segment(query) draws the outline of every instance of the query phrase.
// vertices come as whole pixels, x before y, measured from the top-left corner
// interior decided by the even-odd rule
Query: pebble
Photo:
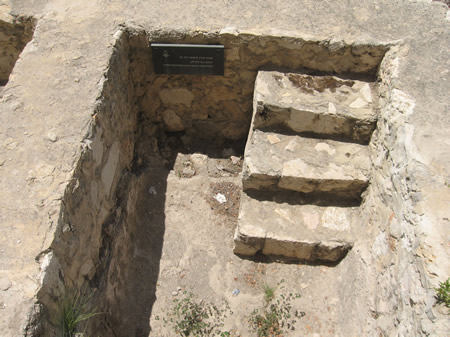
[[[239,164],[240,160],[240,157],[232,156],[230,158],[231,160],[233,165],[235,165]]]
[[[222,193],[218,193],[213,197],[221,204],[225,203],[227,200],[225,196],[225,195],[222,194]]]
[[[48,132],[46,136],[47,140],[48,140],[52,142],[56,142],[58,139],[57,135],[56,134],[52,132]]]
[[[173,291],[172,294],[172,296],[177,296],[178,295],[178,291]]]

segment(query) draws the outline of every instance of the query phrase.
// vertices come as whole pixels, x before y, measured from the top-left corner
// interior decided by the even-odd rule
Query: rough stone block
[[[371,164],[368,150],[366,146],[329,140],[306,138],[298,136],[290,136],[255,130],[250,137],[246,148],[243,173],[243,190],[256,189],[275,190],[279,188],[307,193],[313,192],[345,195],[351,198],[359,198],[361,194],[368,185]]]
[[[194,96],[190,91],[184,88],[172,88],[170,89],[163,89],[159,92],[159,96],[163,103],[167,105],[181,104],[187,107],[191,107]]]
[[[259,71],[255,85],[254,104],[254,113],[253,128],[266,130],[283,129],[300,133],[313,134],[335,139],[342,139],[365,144],[369,142],[372,133],[376,126],[376,112],[373,99],[374,84],[353,80],[344,80],[331,76],[313,76],[290,73],[271,72]]]
[[[291,205],[287,203],[279,203],[271,201],[262,201],[248,197],[244,192],[241,198],[241,205],[238,223],[234,238],[235,245],[234,250],[235,254],[252,255],[261,252],[266,255],[277,255],[311,261],[330,261],[335,262],[341,260],[352,246],[351,237],[351,228],[357,217],[357,209],[349,207],[323,207],[312,205]]]

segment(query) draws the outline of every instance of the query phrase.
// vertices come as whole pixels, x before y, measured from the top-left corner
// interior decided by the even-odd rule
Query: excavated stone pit
[[[286,36],[264,36],[240,33],[229,30],[213,33],[144,32],[125,28],[118,32],[107,72],[100,82],[101,89],[88,134],[84,138],[82,155],[65,194],[59,225],[51,250],[39,257],[46,270],[39,293],[34,330],[49,336],[57,332],[60,318],[60,305],[65,294],[81,289],[88,294],[101,314],[90,321],[88,330],[92,335],[117,336],[170,336],[169,327],[156,319],[168,311],[174,295],[169,292],[192,288],[210,298],[218,298],[221,291],[235,309],[244,306],[236,299],[257,303],[259,285],[252,284],[268,280],[276,285],[284,277],[295,292],[308,288],[309,294],[320,294],[322,287],[329,287],[324,296],[328,294],[335,308],[322,313],[312,310],[327,298],[319,295],[317,299],[306,296],[299,308],[310,308],[309,316],[297,328],[307,333],[312,325],[317,333],[332,335],[339,329],[351,326],[351,319],[343,310],[351,299],[352,285],[345,281],[344,275],[361,273],[356,252],[361,250],[358,242],[344,261],[337,265],[281,264],[242,259],[233,254],[233,233],[237,219],[238,195],[242,188],[238,175],[241,169],[242,159],[252,117],[253,91],[258,70],[286,71],[311,75],[335,75],[343,78],[345,83],[356,79],[370,81],[381,80],[379,109],[383,108],[389,94],[389,56],[396,46],[385,44],[348,44],[338,41],[318,41]],[[181,43],[224,44],[225,48],[225,75],[221,76],[156,75],[153,71],[149,45],[154,42]],[[235,202],[230,209],[221,208],[211,197],[220,192]],[[245,335],[245,317],[226,323],[237,336],[239,331]],[[374,154],[382,141],[376,131],[369,147]],[[378,196],[369,187],[365,194],[369,203]],[[224,222],[225,226],[201,230],[215,221]],[[372,185],[376,183],[382,169],[372,171]],[[242,295],[230,298],[231,289],[240,287]],[[367,226],[367,216],[359,219],[360,227]],[[174,214],[175,218],[183,226],[173,229]],[[209,209],[223,214],[204,215]],[[336,82],[324,84],[336,91]],[[193,186],[200,186],[204,191],[189,190]],[[322,314],[324,318],[322,325],[315,323]],[[305,85],[305,93],[316,88]],[[204,251],[195,251],[195,247],[206,247]],[[215,281],[204,279],[212,275],[216,277]],[[363,202],[360,207],[374,207]],[[179,211],[185,206],[185,215]]]

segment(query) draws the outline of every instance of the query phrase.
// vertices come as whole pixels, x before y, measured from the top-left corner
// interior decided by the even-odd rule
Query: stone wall
[[[379,79],[380,112],[377,129],[370,144],[373,164],[371,184],[367,192],[362,212],[362,225],[366,234],[355,248],[361,256],[358,262],[365,275],[357,279],[353,289],[346,289],[345,297],[355,296],[361,307],[370,312],[372,317],[366,318],[366,322],[357,333],[363,335],[392,336],[443,335],[445,328],[445,316],[436,311],[433,286],[438,285],[429,278],[434,273],[427,270],[427,261],[432,262],[432,253],[423,253],[424,237],[421,231],[427,220],[421,209],[421,189],[418,184],[427,169],[412,140],[413,126],[407,121],[414,112],[415,102],[412,97],[397,88],[399,65],[407,53],[407,47],[400,44],[389,49],[380,66]],[[350,331],[354,328],[355,320],[345,315],[342,320]]]
[[[112,221],[120,218],[118,207],[121,201],[122,190],[126,183],[127,176],[126,172],[130,170],[134,151],[136,123],[136,112],[133,94],[134,90],[129,74],[128,35],[119,30],[115,36],[116,40],[106,73],[99,83],[100,93],[88,132],[81,144],[82,150],[71,181],[66,188],[62,202],[58,226],[51,246],[40,258],[43,275],[39,292],[37,296],[39,303],[46,307],[41,318],[43,335],[50,336],[57,334],[61,317],[61,305],[65,298],[81,291],[95,305],[98,301],[98,288],[103,272],[109,263],[108,231]],[[30,335],[41,335],[37,331]]]
[[[0,14],[0,85],[4,85],[8,80],[14,66],[20,54],[27,43],[32,39],[34,27],[33,19],[26,17],[12,17],[7,15],[3,18]]]
[[[136,80],[140,87],[137,93],[139,108],[148,120],[162,124],[165,130],[171,132],[185,131],[187,142],[199,137],[220,143],[226,140],[246,139],[251,117],[253,88],[258,70],[286,70],[314,74],[336,74],[349,78],[374,78],[380,63],[390,44],[363,44],[355,42],[348,44],[338,40],[322,41],[300,36],[286,36],[281,34],[261,35],[239,32],[233,28],[227,28],[217,33],[196,32],[188,34],[183,32],[151,32],[148,37],[151,43],[175,43],[222,44],[225,48],[225,69],[224,76],[160,75],[154,74],[151,62],[151,54],[147,45],[136,48],[134,54],[144,62],[145,68]]]

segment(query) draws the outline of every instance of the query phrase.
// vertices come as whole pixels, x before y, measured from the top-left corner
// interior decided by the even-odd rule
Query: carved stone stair
[[[288,203],[280,203],[270,200],[261,200],[255,199],[243,193],[241,202],[239,218],[239,226],[235,236],[235,252],[244,255],[253,255],[259,252],[268,255],[278,255],[312,261],[320,260],[333,262],[341,259],[352,246],[351,226],[357,219],[357,209],[352,207],[325,207],[313,205],[292,205]]]
[[[359,199],[362,193],[368,185],[371,164],[367,147],[360,144],[346,143],[330,140],[306,138],[299,136],[285,135],[255,130],[248,141],[246,148],[243,171],[243,190],[256,189],[264,189],[275,190],[284,189],[307,193],[328,193],[350,199]]]
[[[289,132],[323,138],[342,140],[364,144],[369,143],[371,135],[376,127],[377,114],[374,108],[373,97],[374,84],[352,80],[344,80],[331,76],[311,76],[292,73],[268,72],[262,71],[258,73],[255,85],[254,104],[254,117],[252,124],[254,129]]]
[[[234,238],[236,254],[251,255],[258,253],[282,256],[311,261],[340,261],[353,245],[352,227],[357,225],[359,208],[354,206],[361,202],[362,194],[369,184],[371,163],[367,144],[376,125],[376,113],[373,108],[372,97],[373,85],[365,82],[344,80],[329,76],[318,77],[298,74],[260,71],[257,77],[255,86],[253,118],[244,156],[243,187],[238,224]]]

